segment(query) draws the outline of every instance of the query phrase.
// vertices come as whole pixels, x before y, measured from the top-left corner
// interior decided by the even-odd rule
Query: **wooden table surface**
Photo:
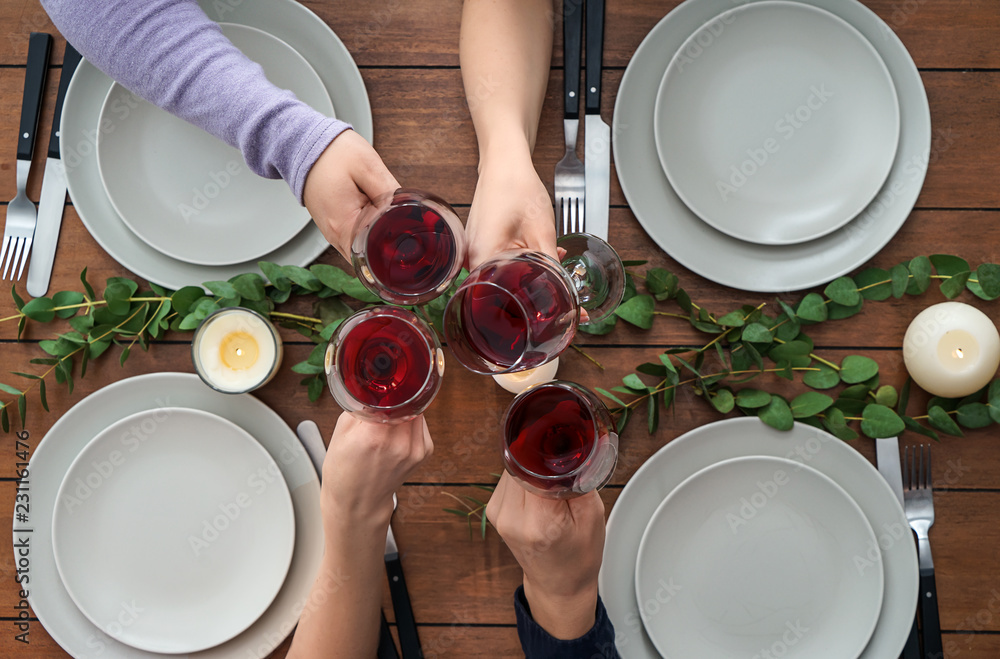
[[[437,446],[433,457],[400,492],[400,517],[394,524],[426,657],[520,657],[511,599],[521,571],[492,530],[486,540],[471,539],[463,522],[441,510],[454,502],[447,495],[486,496],[472,484],[492,484],[501,468],[496,437],[499,418],[511,398],[487,379],[470,374],[451,359],[442,391],[426,415]],[[1000,4],[995,0],[864,0],[898,34],[918,65],[929,97],[934,136],[930,168],[915,210],[897,236],[868,265],[888,267],[922,254],[954,253],[974,263],[1000,262],[1000,61]],[[476,144],[463,93],[457,54],[461,1],[373,0],[361,3],[309,0],[305,3],[332,26],[353,54],[365,80],[373,108],[376,148],[404,185],[436,191],[467,215],[476,180]],[[947,658],[986,659],[1000,656],[1000,449],[990,428],[943,440],[934,448],[937,521],[932,536]],[[852,352],[871,356],[881,364],[883,383],[901,385],[905,377],[900,348],[907,323],[921,309],[944,298],[935,290],[920,297],[873,303],[851,320],[824,324],[811,332],[820,355],[837,360]],[[14,197],[14,152],[29,31],[56,32],[36,0],[0,0],[0,200]],[[691,344],[696,338],[683,322],[661,317],[650,332],[622,326],[606,337],[579,336],[576,343],[607,367],[603,373],[573,350],[566,353],[560,375],[587,385],[611,387],[636,364],[653,359],[665,347]],[[122,369],[114,357],[95,362],[72,394],[53,382],[48,388],[49,414],[31,397],[27,425],[32,449],[59,416],[89,393],[119,379],[154,371],[192,371],[187,335],[172,335],[145,353],[135,351]],[[760,295],[721,287],[687,271],[665,255],[641,230],[615,179],[611,185],[611,241],[626,259],[645,259],[676,272],[694,300],[716,313],[743,305],[798,300],[803,293]],[[610,124],[617,86],[631,55],[649,29],[678,3],[674,0],[609,0],[607,4],[603,115]],[[642,462],[675,436],[719,418],[704,401],[685,391],[652,437],[641,422],[631,425],[621,439],[622,463],[603,495],[609,510],[626,482]],[[84,266],[93,282],[129,273],[110,258],[87,233],[71,204],[67,206],[51,291],[74,289]],[[328,437],[340,411],[329,395],[312,405],[288,365],[304,359],[312,345],[286,333],[286,369],[258,394],[291,425],[312,417]],[[65,657],[33,616],[27,644],[15,640],[18,596],[9,535],[0,542],[0,655],[7,657]],[[548,184],[561,154],[561,28],[557,24],[555,54],[534,162]],[[0,371],[25,370],[52,328],[41,327],[16,344],[12,323],[0,324]],[[0,526],[10,528],[14,494],[15,445],[13,435],[4,436],[0,458]],[[60,73],[64,41],[57,34],[39,134],[47,137]],[[40,139],[28,196],[38,200],[46,138]],[[859,438],[852,445],[871,460],[873,441]],[[998,303],[982,303],[962,297],[997,318]],[[3,294],[0,317],[10,314],[15,305]],[[320,261],[343,265],[332,249]],[[906,432],[903,445],[919,439]],[[284,656],[287,641],[272,656]],[[387,593],[384,608],[393,619]]]

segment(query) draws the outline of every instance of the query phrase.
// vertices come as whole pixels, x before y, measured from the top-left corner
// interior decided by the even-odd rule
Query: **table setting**
[[[996,206],[986,172],[997,157],[995,122],[978,111],[996,101],[996,47],[945,49],[936,35],[960,35],[966,20],[939,2],[907,8],[853,0],[692,0],[646,3],[567,0],[555,11],[553,67],[533,159],[553,199],[561,259],[522,249],[463,270],[477,155],[470,118],[449,107],[465,101],[457,56],[459,17],[421,6],[199,0],[206,13],[275,83],[371,140],[388,165],[413,174],[359,217],[346,259],[335,252],[284,183],[256,177],[236,150],[134,95],[77,53],[40,17],[5,54],[0,79],[18,103],[2,116],[21,139],[4,161],[12,201],[7,204],[0,274],[14,285],[1,320],[0,418],[7,439],[12,542],[4,566],[10,632],[0,632],[0,654],[22,657],[284,657],[324,555],[320,493],[325,445],[339,413],[386,425],[426,416],[438,450],[400,491],[386,545],[379,657],[521,656],[510,601],[521,571],[485,518],[485,503],[502,470],[539,497],[569,499],[598,490],[608,517],[599,588],[621,658],[821,657],[862,659],[996,656],[1000,598],[993,555],[997,458],[989,440],[1000,404]],[[423,141],[405,114],[420,93],[423,116],[444,117],[446,139]],[[410,49],[401,34],[433,26],[438,36]],[[995,35],[996,8],[976,5],[983,32]]]

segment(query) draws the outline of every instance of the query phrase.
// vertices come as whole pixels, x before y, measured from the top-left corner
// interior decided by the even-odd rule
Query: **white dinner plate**
[[[893,80],[875,49],[855,28],[827,11],[797,2],[769,0],[732,8],[694,32],[675,53],[660,84],[654,108],[654,131],[659,158],[670,184],[689,208],[711,226],[733,237],[761,244],[780,245],[808,241],[834,231],[854,218],[877,194],[893,165],[899,134],[899,110]]]
[[[648,635],[664,657],[712,657],[716,659],[743,659],[756,656],[781,656],[787,659],[825,657],[856,659],[868,642],[877,620],[883,597],[882,563],[857,562],[878,541],[862,510],[840,486],[814,469],[780,457],[750,456],[725,460],[701,470],[676,487],[656,509],[640,542],[635,575],[637,602]],[[656,598],[664,583],[672,587],[671,597]],[[656,601],[656,610],[643,604]]]
[[[772,429],[755,418],[735,418],[704,425],[674,439],[648,459],[631,478],[616,501],[609,517],[604,555],[599,580],[600,593],[616,631],[616,646],[624,659],[660,659],[659,653],[647,636],[638,610],[635,577],[639,546],[649,520],[662,501],[686,478],[706,467],[731,458],[757,455],[787,458],[806,465],[829,477],[858,503],[880,543],[858,558],[861,568],[881,562],[884,575],[884,597],[877,625],[860,659],[885,659],[898,656],[909,634],[918,596],[918,568],[916,551],[903,509],[887,484],[871,464],[850,445],[822,431],[797,423],[790,432]],[[648,605],[647,613],[655,615],[656,607],[673,593],[668,583]]]
[[[245,630],[268,608],[284,582],[294,549],[294,512],[288,488],[274,459],[247,431],[215,414],[184,407],[142,411],[117,421],[98,433],[76,457],[58,490],[52,525],[54,556],[61,580],[78,608],[94,624],[122,642],[146,651],[175,654],[197,652],[226,642]],[[124,602],[141,612],[130,626],[118,622]]]
[[[50,636],[69,654],[78,659],[157,659],[166,656],[125,645],[108,633],[88,620],[75,605],[58,574],[54,558],[51,528],[58,490],[70,466],[91,439],[112,424],[135,413],[172,407],[184,407],[209,412],[230,420],[254,436],[276,462],[290,492],[295,516],[294,551],[288,573],[278,594],[266,611],[243,633],[221,645],[189,655],[193,659],[259,659],[268,656],[293,630],[317,575],[323,555],[324,536],[320,506],[320,485],[314,466],[293,432],[276,413],[251,395],[229,395],[212,391],[191,373],[155,373],[122,380],[89,395],[63,414],[33,451],[29,465],[31,490],[30,515],[13,525],[14,547],[30,545],[30,584],[28,598],[33,611]],[[116,623],[124,627],[134,624],[142,613],[128,601],[123,602]]]
[[[930,116],[926,95],[918,70],[899,38],[877,15],[855,0],[804,0],[805,4],[820,7],[848,22],[874,46],[892,76],[900,103],[900,137],[894,164],[878,195],[853,221],[820,239],[789,245],[762,245],[736,239],[712,228],[691,211],[677,195],[662,171],[652,133],[655,95],[667,65],[685,40],[704,24],[733,6],[732,0],[687,0],[664,17],[648,34],[630,60],[617,94],[613,123],[615,166],[626,199],[642,227],[663,250],[685,267],[710,280],[739,289],[766,292],[782,292],[814,287],[853,270],[872,257],[894,236],[911,211],[923,183],[930,154]]]
[[[127,228],[111,204],[100,178],[95,147],[99,131],[98,116],[113,81],[84,59],[79,65],[65,97],[61,123],[61,155],[66,171],[68,189],[76,211],[93,237],[115,260],[134,273],[150,281],[172,289],[213,280],[223,280],[245,272],[259,272],[256,261],[224,266],[202,266],[174,259],[150,247]],[[370,104],[360,72],[343,43],[317,15],[293,0],[244,0],[237,2],[199,1],[211,19],[259,28],[291,45],[306,59],[319,75],[332,99],[339,118],[352,124],[356,132],[372,141],[372,120]],[[313,222],[290,240],[266,255],[263,259],[281,264],[307,266],[328,248],[329,244]]]
[[[200,129],[142,99],[115,82],[104,101],[99,120],[100,125],[114,126],[114,130],[101,131],[97,138],[97,161],[102,181],[111,202],[124,223],[145,243],[174,259],[202,265],[229,265],[257,259],[294,238],[311,220],[308,210],[298,203],[285,181],[259,177],[248,168],[240,151]],[[261,30],[247,26],[222,23],[222,33],[250,59],[261,65],[268,80],[280,88],[292,91],[296,97],[324,115],[334,117],[334,108],[324,84],[309,63],[285,42]]]

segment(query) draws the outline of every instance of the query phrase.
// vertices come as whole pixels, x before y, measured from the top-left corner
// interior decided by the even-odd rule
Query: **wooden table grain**
[[[521,571],[495,533],[471,540],[463,522],[441,511],[453,503],[448,495],[486,496],[471,486],[492,484],[499,469],[497,423],[511,397],[487,379],[470,374],[449,358],[444,387],[426,416],[437,446],[434,456],[401,491],[396,533],[426,657],[520,657],[511,598]],[[974,263],[1000,261],[1000,62],[1000,4],[995,0],[864,0],[904,41],[921,72],[930,102],[934,140],[930,170],[914,211],[898,235],[866,265],[887,267],[922,254],[955,253]],[[376,148],[404,185],[436,191],[466,215],[475,185],[477,152],[457,62],[461,0],[416,1],[372,0],[361,3],[308,0],[304,3],[330,24],[354,55],[369,91],[374,117]],[[946,658],[985,659],[1000,656],[1000,449],[993,427],[943,439],[934,448],[937,522],[932,531]],[[866,354],[880,362],[883,382],[900,386],[905,378],[900,347],[907,323],[921,309],[943,298],[933,291],[921,297],[868,304],[859,316],[840,323],[827,323],[811,332],[819,354],[836,360],[849,353]],[[29,31],[57,32],[36,0],[0,0],[0,200],[14,196],[14,149]],[[652,358],[665,347],[692,343],[696,338],[684,322],[661,318],[650,332],[623,326],[607,337],[580,336],[576,343],[607,367],[603,372],[573,350],[565,354],[561,376],[592,386],[612,385],[635,365]],[[192,371],[187,335],[170,335],[145,353],[135,351],[123,368],[114,358],[96,361],[71,395],[53,382],[48,391],[49,414],[31,397],[28,410],[30,445],[34,449],[56,418],[88,394],[121,378],[157,371]],[[775,296],[742,292],[719,286],[689,272],[660,251],[637,224],[613,176],[610,238],[625,259],[644,259],[675,272],[694,300],[712,311],[724,312],[743,304],[773,303]],[[621,75],[642,37],[678,0],[607,0],[603,115],[609,123]],[[603,495],[609,511],[625,483],[643,461],[676,436],[719,417],[704,401],[685,391],[651,437],[641,422],[632,424],[621,439],[622,463]],[[18,593],[10,536],[3,535],[0,550],[0,657],[66,657],[30,612],[27,643],[18,640]],[[87,266],[91,282],[128,273],[91,239],[70,203],[66,211],[51,290],[75,289],[80,271]],[[341,411],[328,396],[312,405],[288,368],[258,394],[292,426],[311,417],[328,438]],[[551,80],[535,155],[536,168],[548,185],[561,150],[561,30],[557,24]],[[11,323],[0,324],[0,371],[24,370],[49,332],[32,330],[18,343]],[[15,487],[15,447],[13,435],[0,436],[0,525],[10,529]],[[48,134],[65,41],[56,35],[40,130]],[[312,345],[286,332],[287,365],[305,358]],[[28,195],[37,201],[43,168],[35,167]],[[852,445],[870,460],[875,452],[871,440],[857,439]],[[997,319],[1000,305],[963,298]],[[3,294],[0,317],[9,315],[14,304]],[[344,265],[331,249],[319,261]],[[36,150],[36,166],[44,160],[44,139]],[[393,610],[386,590],[384,607],[391,622]],[[906,433],[901,443],[914,444],[919,438]],[[802,292],[780,295],[785,301],[798,299]],[[271,656],[285,656],[287,641]]]

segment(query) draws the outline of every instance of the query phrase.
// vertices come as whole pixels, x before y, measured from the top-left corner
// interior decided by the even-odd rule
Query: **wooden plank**
[[[387,165],[404,185],[432,190],[454,204],[471,204],[477,175],[478,154],[459,70],[424,70],[366,69],[363,73],[372,102],[375,132],[375,145]],[[992,111],[1000,100],[1000,73],[931,72],[924,74],[934,125],[934,139],[928,176],[917,206],[921,208],[1000,208],[1000,192],[992,183],[991,172],[1000,166],[1000,153],[993,147],[1000,139],[1000,115]],[[564,150],[561,127],[562,107],[557,74],[552,74],[544,107],[534,159],[538,173],[551,191],[552,171]],[[15,126],[19,117],[23,69],[0,70],[0,121]],[[13,173],[15,133],[8,131],[0,133],[0,201],[13,197],[15,189]],[[49,92],[44,105],[40,134],[45,137],[37,147],[36,162],[44,158],[58,75],[52,75],[48,83]],[[615,95],[621,79],[621,71],[606,71],[603,117],[611,122]],[[616,177],[612,177],[611,204],[623,206],[627,203]],[[37,200],[42,171],[39,167],[32,177],[29,197]],[[487,86],[481,93],[492,93]]]
[[[319,0],[305,0],[305,4],[334,30],[361,67],[404,66],[457,66],[461,0],[430,3],[416,3],[399,0],[375,0],[371,2],[335,4]],[[995,47],[995,37],[1000,25],[1000,10],[992,0],[967,0],[959,4],[942,0],[865,0],[864,4],[881,17],[888,28],[896,33],[910,52],[918,66],[925,68],[997,68],[1000,64],[1000,55]],[[679,4],[679,0],[611,0],[607,3],[604,67],[625,67],[644,37],[660,19]],[[39,3],[29,0],[11,0],[0,7],[0,64],[11,65],[23,64],[27,47],[27,36],[30,31],[47,31],[57,36],[56,51],[61,62],[62,40]],[[562,40],[561,11],[555,12],[553,65],[562,65]]]

